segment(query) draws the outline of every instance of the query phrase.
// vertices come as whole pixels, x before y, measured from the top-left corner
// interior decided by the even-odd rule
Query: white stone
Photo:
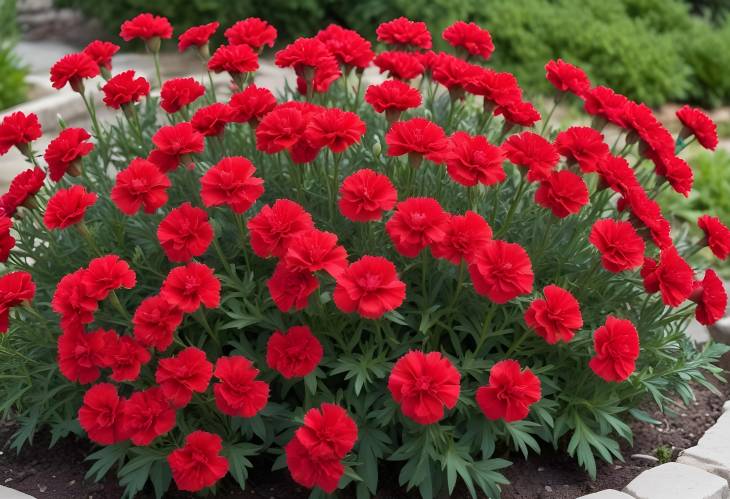
[[[613,489],[608,489],[582,496],[576,499],[634,499],[633,497],[623,492],[618,491]]]
[[[723,405],[723,409],[722,407],[723,413],[730,411],[730,401],[726,401]]]
[[[701,469],[683,464],[671,462],[658,466],[643,472],[626,486],[624,491],[637,499],[726,499],[730,498],[730,491],[726,480]]]
[[[709,428],[694,447],[684,450],[678,459],[678,462],[694,466],[723,477],[727,480],[730,479],[730,412],[724,412],[713,426]]]
[[[0,485],[0,499],[35,499],[34,497],[16,490],[6,487]]]

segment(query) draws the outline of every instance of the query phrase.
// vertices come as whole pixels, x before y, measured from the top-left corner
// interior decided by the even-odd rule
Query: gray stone
[[[725,479],[698,468],[679,463],[672,462],[664,464],[643,472],[626,486],[624,491],[637,499],[726,499],[730,498],[730,492],[728,488],[728,483]]]
[[[730,479],[730,413],[724,412],[713,426],[709,428],[694,447],[684,450],[678,459],[678,462],[700,468],[709,472],[720,476],[726,479]]]
[[[723,409],[722,407],[723,413],[730,411],[730,401],[726,401],[723,405]]]
[[[16,490],[6,487],[0,485],[0,499],[35,499],[34,497]]]
[[[634,499],[633,497],[623,492],[618,491],[613,489],[606,489],[601,491],[582,496],[576,499]]]

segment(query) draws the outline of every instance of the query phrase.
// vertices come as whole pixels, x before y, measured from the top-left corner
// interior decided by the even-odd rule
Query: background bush
[[[730,2],[722,0],[618,0],[607,2],[600,0],[335,0],[245,0],[234,2],[218,0],[122,0],[115,2],[99,2],[95,0],[56,0],[58,5],[77,7],[90,16],[97,17],[112,33],[116,33],[121,22],[145,10],[170,17],[178,32],[186,27],[215,19],[227,26],[250,15],[265,18],[277,26],[283,39],[314,33],[327,22],[336,22],[357,29],[365,36],[374,37],[374,28],[379,22],[403,15],[427,21],[439,45],[441,30],[456,19],[474,20],[491,30],[497,48],[491,63],[497,68],[514,72],[529,92],[544,92],[548,90],[542,67],[547,59],[562,57],[585,68],[593,79],[611,86],[632,98],[654,106],[670,101],[687,100],[708,107],[730,102],[730,53],[717,49],[730,45],[730,24],[725,19]]]
[[[26,90],[24,79],[26,72],[12,51],[15,44],[17,34],[15,23],[15,0],[0,0],[0,110],[10,107],[24,100]]]

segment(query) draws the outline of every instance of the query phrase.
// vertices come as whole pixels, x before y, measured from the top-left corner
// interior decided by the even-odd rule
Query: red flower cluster
[[[169,454],[167,460],[171,468],[174,481],[179,489],[185,491],[196,492],[213,485],[227,474],[229,467],[228,459],[220,455],[222,448],[222,440],[220,436],[203,431],[198,430],[187,435],[184,446]]]
[[[210,39],[215,33],[221,24],[216,21],[206,24],[192,27],[178,36],[178,49],[180,53],[185,52],[188,48],[193,47],[200,49],[204,47],[207,47]]]
[[[323,355],[323,348],[320,342],[312,333],[308,326],[293,326],[284,333],[277,331],[269,338],[266,351],[266,361],[268,366],[278,372],[287,379],[295,377],[304,377],[311,373],[319,363]]]
[[[138,102],[143,97],[148,95],[150,91],[150,85],[144,77],[139,77],[135,78],[135,70],[129,70],[118,74],[111,78],[102,88],[104,95],[103,102],[108,106],[115,109]]]
[[[572,339],[576,331],[584,325],[579,304],[573,295],[568,291],[555,285],[549,285],[543,289],[544,299],[535,299],[526,311],[524,316],[526,324],[531,328],[549,344],[554,344],[560,341],[568,342]]]
[[[635,362],[639,355],[639,337],[635,327],[630,321],[609,316],[604,325],[598,328],[593,335],[595,354],[589,363],[589,367],[600,377],[609,382],[618,382],[626,380],[635,370]]]
[[[93,78],[99,75],[100,71],[99,65],[85,52],[65,55],[53,65],[50,70],[50,77],[53,88],[60,89],[68,84],[74,91],[83,93],[84,89],[83,80],[87,78]]]
[[[246,45],[258,52],[265,46],[273,47],[277,37],[277,30],[267,22],[256,17],[251,17],[244,20],[239,21],[225,31],[224,34],[230,45]]]
[[[164,82],[160,92],[160,107],[168,113],[174,113],[187,106],[205,94],[205,87],[198,82],[193,78],[174,78]]]
[[[9,313],[10,309],[17,306],[31,301],[35,294],[35,285],[30,274],[23,271],[16,271],[5,274],[0,279],[0,333],[4,333],[8,331],[9,325]]]
[[[333,492],[337,487],[340,479],[345,472],[341,461],[353,447],[357,439],[357,426],[344,409],[334,404],[325,403],[319,408],[309,409],[304,418],[304,423],[295,433],[293,438],[285,447],[287,465],[294,481],[308,488],[319,487],[327,493]]]
[[[494,49],[494,47],[490,33],[472,22],[457,21],[445,29],[442,34],[443,39],[455,48],[464,50],[470,55],[479,56],[484,59],[489,59]]]
[[[350,71],[354,68],[358,70],[363,70],[367,68],[375,57],[371,47],[371,43],[355,31],[343,28],[335,24],[331,24],[326,28],[318,32],[315,38],[323,42],[326,46],[337,59],[339,63],[345,67],[346,72]]]
[[[45,152],[44,157],[48,165],[50,179],[57,182],[67,173],[71,176],[75,177],[81,175],[81,158],[89,154],[93,148],[93,144],[85,142],[92,137],[82,128],[66,128],[54,139],[50,142]]]
[[[218,357],[213,375],[220,382],[213,384],[216,405],[221,412],[230,416],[250,418],[257,414],[267,404],[269,393],[269,386],[266,382],[254,379],[260,372],[254,368],[251,361],[241,356],[231,356],[229,357]]]
[[[405,48],[415,48],[430,49],[432,44],[431,36],[425,23],[412,21],[404,17],[400,17],[391,21],[385,22],[379,25],[376,30],[378,41]]]
[[[63,229],[76,224],[82,221],[88,208],[94,204],[97,200],[97,194],[87,192],[83,186],[76,185],[70,188],[58,190],[49,201],[43,219],[44,223],[48,229]]]
[[[275,64],[281,68],[293,68],[297,76],[297,86],[300,92],[307,95],[313,92],[325,93],[331,84],[342,75],[336,57],[322,41],[316,38],[299,38],[275,54]]]
[[[30,143],[42,136],[41,127],[37,116],[32,113],[26,115],[22,112],[18,111],[4,117],[0,125],[0,155],[6,154],[12,147],[16,147],[24,154],[28,155],[30,151]]]

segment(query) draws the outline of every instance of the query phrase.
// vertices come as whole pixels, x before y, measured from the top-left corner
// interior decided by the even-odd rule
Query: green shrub
[[[26,88],[24,80],[26,72],[18,59],[13,53],[16,38],[15,25],[15,2],[11,0],[0,0],[0,110],[10,107],[24,100]]]

